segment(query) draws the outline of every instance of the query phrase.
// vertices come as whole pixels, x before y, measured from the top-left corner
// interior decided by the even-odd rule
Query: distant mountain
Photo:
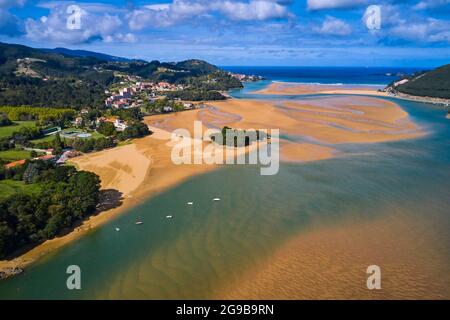
[[[64,54],[64,55],[76,57],[89,57],[98,58],[96,59],[112,62],[129,62],[133,60],[121,57],[113,56],[101,53],[89,51],[81,50],[73,50],[65,48],[55,48],[53,49],[39,49],[45,52]]]
[[[450,64],[448,64],[431,71],[418,73],[396,82],[397,83],[390,86],[397,91],[402,93],[416,96],[427,97],[450,99]]]

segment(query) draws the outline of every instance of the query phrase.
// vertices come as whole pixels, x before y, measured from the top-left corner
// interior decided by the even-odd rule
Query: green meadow
[[[11,162],[24,159],[30,159],[31,157],[31,153],[30,151],[14,149],[10,149],[12,150],[0,151],[0,159],[4,160],[8,162]]]
[[[36,122],[34,121],[15,121],[13,125],[10,126],[0,127],[0,138],[5,138],[10,137],[13,133],[18,131],[23,127],[34,127],[36,126]]]
[[[23,193],[31,195],[40,193],[41,188],[39,184],[24,184],[26,183],[22,181],[6,180],[1,180],[0,183],[0,200],[2,200],[8,197],[18,193]]]

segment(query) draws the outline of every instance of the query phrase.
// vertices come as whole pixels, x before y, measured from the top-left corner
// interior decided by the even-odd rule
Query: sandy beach
[[[282,101],[275,103],[265,101],[232,99],[225,101],[209,103],[207,108],[183,112],[147,117],[145,122],[155,134],[151,136],[136,140],[131,144],[83,156],[73,159],[73,163],[80,169],[94,172],[100,176],[103,190],[115,189],[122,194],[122,205],[92,217],[67,235],[47,241],[12,261],[0,261],[0,269],[15,267],[23,268],[50,252],[65,245],[107,222],[120,213],[124,212],[155,195],[179,184],[189,178],[215,169],[217,165],[176,165],[170,160],[172,145],[170,140],[171,130],[184,128],[192,132],[194,120],[202,120],[204,128],[221,128],[225,125],[235,128],[246,129],[280,129],[282,136],[302,137],[299,140],[280,138],[281,161],[294,162],[303,162],[323,160],[334,157],[338,153],[336,145],[346,143],[371,143],[416,138],[424,134],[422,130],[408,119],[408,114],[394,103],[367,97],[359,97],[353,100],[343,97],[324,102],[319,100],[316,104]],[[252,152],[250,148],[239,152]]]
[[[369,95],[385,97],[390,95],[386,94],[388,93],[378,91],[378,87],[365,86],[345,85],[337,85],[315,84],[303,84],[274,82],[265,88],[261,90],[254,92],[258,94],[269,95],[297,95],[320,94],[335,94],[364,95]]]

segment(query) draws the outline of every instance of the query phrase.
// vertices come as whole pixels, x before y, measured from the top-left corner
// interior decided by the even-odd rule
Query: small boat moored
[[[144,223],[140,221],[139,221],[135,223],[137,224],[135,225],[142,225]]]

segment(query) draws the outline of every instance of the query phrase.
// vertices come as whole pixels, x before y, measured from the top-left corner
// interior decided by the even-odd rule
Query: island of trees
[[[235,147],[239,147],[248,146],[255,142],[262,141],[270,139],[270,135],[263,131],[259,130],[248,130],[234,129],[224,125],[220,133],[214,134],[211,136],[211,140],[214,142],[223,144],[224,146]]]

